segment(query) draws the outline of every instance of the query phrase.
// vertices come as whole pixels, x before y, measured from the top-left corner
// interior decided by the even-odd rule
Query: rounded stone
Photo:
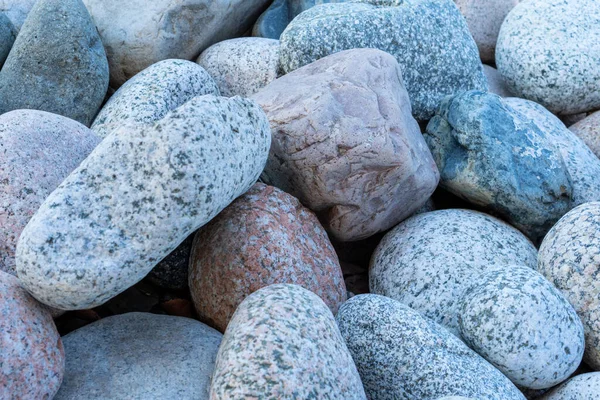
[[[212,94],[217,96],[220,94],[216,84],[206,70],[194,63],[186,60],[169,59],[155,63],[137,74],[129,80],[115,92],[97,115],[91,128],[100,136],[104,138],[113,131],[126,125],[138,126],[143,125],[150,125],[163,118],[168,112],[173,110],[195,97]]]
[[[15,252],[19,236],[33,215],[48,196],[92,151],[100,141],[99,137],[82,124],[68,118],[42,111],[32,110],[16,110],[0,115],[0,190],[0,270],[15,275]]]
[[[188,269],[191,256],[194,233],[185,240],[174,250],[155,266],[146,277],[152,283],[160,287],[172,290],[184,290],[188,289]]]
[[[28,14],[37,1],[38,0],[0,0],[0,12],[5,13],[15,27],[16,31],[20,30]]]
[[[541,245],[539,252],[538,270],[543,275],[562,292],[578,313],[584,325],[586,345],[584,361],[594,369],[600,369],[600,280],[596,279],[600,271],[600,202],[593,202],[578,206],[565,215],[548,233]]]
[[[365,393],[353,360],[346,346],[330,310],[317,295],[297,285],[279,284],[261,289],[247,297],[237,309],[224,335],[222,344],[219,350],[211,387],[211,399],[255,398],[260,399],[298,399],[321,398],[347,400],[366,400]]]
[[[493,268],[517,264],[535,268],[537,260],[537,251],[531,242],[520,232],[507,224],[488,215],[470,210],[450,209],[421,214],[404,221],[388,233],[379,244],[372,257],[370,268],[370,292],[393,298],[420,312],[458,335],[458,303],[466,289],[472,284],[476,283],[483,274]]]
[[[276,188],[258,183],[236,200],[208,224],[199,231],[195,238],[190,265],[190,288],[195,307],[201,320],[205,321],[219,330],[224,331],[236,309],[247,296],[261,288],[274,284],[291,283],[299,285],[318,295],[335,315],[340,304],[346,300],[346,291],[343,275],[338,259],[325,231],[314,214],[300,204],[299,200]]]
[[[2,352],[0,367],[0,399],[52,399],[59,387],[63,378],[65,359],[62,341],[57,331],[49,311],[29,295],[20,285],[18,280],[11,275],[0,271],[0,337],[0,348]]]
[[[583,327],[577,313],[560,292],[540,274],[529,267],[516,266],[498,268],[485,273],[464,294],[458,305],[459,327],[461,336],[466,344],[497,368],[514,383],[520,387],[532,389],[544,389],[552,387],[566,380],[578,367],[582,359],[585,345]]]
[[[486,77],[488,82],[489,92],[497,95],[501,97],[511,97],[512,95],[504,82],[502,77],[498,71],[494,68],[490,66],[484,64],[483,66]]]
[[[339,328],[359,371],[367,396],[371,399],[387,400],[400,399],[435,399],[439,397],[455,395],[480,398],[488,400],[525,400],[524,396],[504,375],[445,329],[402,303],[386,297],[372,294],[354,296],[343,304],[336,317]]]
[[[502,24],[497,43],[496,64],[510,89],[516,96],[532,100],[543,105],[555,114],[566,115],[589,111],[600,107],[600,3],[596,0],[532,0],[522,2],[512,9]]]
[[[222,335],[215,330],[197,321],[188,318],[135,312],[105,318],[63,336],[66,358],[65,379],[54,400],[103,399],[195,399],[208,400],[210,380]]]
[[[554,389],[550,392],[538,398],[537,400],[597,400],[600,392],[600,372],[593,372],[579,375],[572,378],[563,384]]]
[[[600,111],[597,111],[569,127],[570,130],[584,142],[597,157],[600,157]]]
[[[244,97],[248,97],[254,94],[277,78],[279,55],[279,40],[260,38],[237,38],[220,42],[206,49],[198,58],[197,63],[204,67],[215,80],[220,91],[223,96],[230,97],[237,95]]]
[[[17,32],[9,18],[5,14],[0,12],[0,67],[2,67],[14,43],[16,36]]]

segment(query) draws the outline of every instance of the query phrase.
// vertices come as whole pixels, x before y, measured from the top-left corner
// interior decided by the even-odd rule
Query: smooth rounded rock
[[[336,319],[341,333],[356,364],[368,397],[373,400],[402,399],[412,400],[431,399],[453,395],[482,398],[488,400],[521,400],[525,399],[519,390],[499,371],[441,326],[426,318],[402,303],[386,297],[372,294],[354,296],[343,304],[338,313]]]
[[[279,78],[253,96],[266,112],[273,132],[273,142],[268,162],[262,177],[265,182],[291,193],[309,208],[318,214],[326,229],[336,240],[351,241],[362,239],[389,228],[411,215],[425,203],[435,189],[439,178],[437,169],[417,124],[411,114],[410,100],[402,82],[402,75],[398,64],[391,55],[375,49],[353,49],[328,56]]]
[[[533,389],[543,389],[552,387],[567,379],[578,367],[582,359],[585,345],[583,327],[574,309],[557,289],[541,275],[529,267],[511,266],[498,268],[485,273],[464,294],[458,305],[459,327],[461,336],[467,345],[497,368],[518,386]]]
[[[0,270],[15,275],[15,252],[19,236],[30,219],[46,198],[93,150],[100,141],[99,137],[83,125],[71,119],[42,111],[32,110],[15,110],[0,116],[0,201]]]
[[[212,94],[218,96],[220,93],[217,85],[207,71],[193,62],[182,60],[171,59],[158,62],[145,69],[129,80],[115,92],[97,115],[91,128],[100,136],[104,138],[113,131],[126,125],[140,126],[151,125],[165,116],[168,112],[173,110],[195,97]]]
[[[15,27],[16,31],[20,30],[28,14],[37,1],[38,0],[0,0],[0,12],[4,12],[9,19]]]
[[[497,43],[496,64],[512,93],[519,97],[526,98],[541,104],[556,114],[566,115],[593,110],[600,107],[600,3],[595,0],[528,0],[520,3],[510,12],[502,24]]]
[[[3,13],[0,13],[0,67],[2,67],[14,43],[16,36],[17,32],[9,18]]]
[[[197,321],[188,318],[135,312],[105,318],[67,334],[63,339],[67,359],[64,380],[54,400],[103,399],[195,399],[208,400],[210,380],[222,335],[215,330]]]
[[[160,287],[172,290],[186,290],[188,287],[188,271],[192,248],[194,233],[185,240],[174,250],[155,266],[146,277],[150,282]]]
[[[600,157],[600,111],[598,111],[570,126],[569,129],[584,142],[597,157]]]
[[[600,202],[594,202],[580,205],[565,215],[549,232],[542,243],[539,253],[538,271],[542,274],[564,294],[567,299],[574,307],[582,321],[585,331],[586,347],[584,357],[584,361],[594,369],[600,369],[600,280],[596,279],[600,271],[600,266],[598,262],[600,258]]]
[[[458,336],[457,304],[470,285],[476,283],[482,274],[494,268],[517,264],[535,268],[537,260],[537,251],[531,242],[520,232],[503,222],[485,214],[469,210],[451,209],[417,215],[401,223],[387,234],[379,244],[371,259],[370,272],[370,292],[387,296],[402,302],[448,328]]]
[[[268,286],[248,296],[237,309],[224,335],[222,344],[219,350],[211,387],[211,399],[257,398],[262,399],[298,399],[319,398],[347,400],[366,399],[360,377],[331,312],[319,297],[311,292],[296,285],[282,284]]]
[[[99,305],[141,280],[161,260],[196,230],[209,221],[231,202],[254,184],[264,167],[271,139],[267,118],[255,102],[237,97],[232,99],[203,95],[188,102],[168,114],[154,126],[125,132],[115,131],[101,142],[85,161],[48,197],[23,231],[17,247],[17,273],[27,290],[42,302],[60,309],[86,309]]]
[[[238,95],[244,97],[249,97],[278,77],[279,41],[271,39],[257,38],[238,38],[224,41],[211,46],[202,53],[196,62],[204,67],[215,80],[222,95],[228,97]]]
[[[346,290],[340,264],[326,233],[313,213],[301,205],[299,200],[276,188],[258,182],[246,193],[237,199],[208,224],[199,231],[195,238],[190,265],[190,289],[199,318],[223,332],[235,310],[246,297],[260,288],[274,284],[291,283],[299,285],[318,295],[335,315],[340,304],[346,300]]]
[[[494,68],[488,65],[482,65],[488,82],[489,92],[497,95],[501,97],[511,97],[512,95],[504,82],[502,77],[498,71]]]
[[[600,392],[600,372],[593,372],[580,375],[574,377],[543,396],[538,398],[538,400],[597,400]]]

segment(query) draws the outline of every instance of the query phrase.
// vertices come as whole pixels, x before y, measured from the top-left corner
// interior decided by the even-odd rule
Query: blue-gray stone
[[[16,36],[16,30],[14,26],[8,17],[4,13],[0,13],[0,68],[3,65],[14,43]]]

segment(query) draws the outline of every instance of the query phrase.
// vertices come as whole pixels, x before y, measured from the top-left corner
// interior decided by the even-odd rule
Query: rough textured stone
[[[130,399],[134,400],[157,399],[209,399],[210,380],[222,335],[215,330],[197,321],[188,318],[140,313],[129,313],[103,319],[70,333],[63,338],[67,360],[64,381],[54,400],[103,399]]]
[[[600,110],[590,115],[569,127],[570,130],[584,142],[597,157],[600,157]]]
[[[259,289],[274,284],[287,283],[300,285],[318,295],[335,315],[340,304],[346,300],[346,290],[340,264],[325,231],[314,214],[300,204],[297,199],[278,189],[258,182],[245,194],[237,199],[208,224],[199,231],[195,239],[190,266],[190,287],[193,300],[200,319],[223,331],[240,303],[249,295]]]
[[[470,91],[445,100],[435,117],[429,122],[425,136],[440,172],[441,179],[440,186],[475,205],[500,215],[535,240],[542,238],[555,222],[570,209],[573,192],[572,182],[561,153],[555,146],[550,133],[541,129],[528,118],[513,109],[505,100],[494,94]]]
[[[200,0],[154,0],[150,2],[143,0],[133,0],[125,2],[121,0],[83,0],[88,8],[97,27],[107,52],[110,66],[110,82],[112,87],[118,87],[131,77],[151,65],[159,61],[172,58],[191,60],[196,58],[203,50],[220,41],[241,35],[252,25],[267,4],[269,0],[236,0],[222,1]]]
[[[376,49],[353,49],[328,56],[278,79],[253,96],[267,113],[273,134],[273,143],[267,166],[263,175],[264,181],[291,193],[312,210],[318,213],[326,228],[336,239],[350,241],[364,238],[391,227],[412,214],[426,202],[437,185],[439,176],[429,150],[411,113],[409,98],[403,86],[399,66],[392,56]]]
[[[311,292],[296,285],[281,284],[268,286],[247,297],[237,309],[225,333],[218,355],[211,387],[211,399],[255,398],[260,399],[302,399],[319,398],[347,400],[366,399],[358,372],[330,311],[320,298]]]
[[[103,140],[87,159],[48,197],[23,231],[17,247],[17,273],[26,288],[41,301],[59,309],[83,309],[99,305],[141,280],[160,261],[194,231],[214,217],[233,200],[252,186],[265,165],[270,143],[270,132],[266,116],[255,102],[237,97],[232,99],[212,96],[203,96],[195,98],[173,111],[151,128],[129,130],[123,135],[117,130]]]
[[[600,392],[600,372],[594,372],[576,376],[540,398],[537,400],[597,400]]]
[[[535,268],[537,260],[537,251],[531,242],[522,234],[512,227],[488,215],[474,211],[453,209],[421,214],[404,221],[387,234],[380,243],[372,257],[370,269],[370,292],[393,298],[404,303],[451,330],[458,335],[457,304],[464,292],[471,284],[476,283],[480,276],[493,268],[517,264]]]
[[[357,366],[367,395],[371,399],[402,399],[411,400],[434,399],[442,396],[455,395],[484,398],[488,400],[521,400],[525,399],[518,389],[496,369],[441,326],[426,318],[402,303],[383,296],[368,294],[353,297],[342,305],[336,318],[340,331]]]
[[[539,254],[538,270],[561,291],[573,306],[582,320],[585,331],[586,346],[584,361],[596,370],[600,369],[600,281],[597,277],[600,272],[598,261],[600,257],[600,201],[581,205],[567,213],[549,232],[542,243]]]
[[[486,77],[488,82],[489,92],[496,94],[502,97],[511,97],[512,95],[504,82],[502,77],[498,71],[494,68],[490,66],[484,64],[483,66]]]
[[[27,16],[31,9],[38,0],[0,0],[0,12],[4,12],[10,20],[18,32],[20,30]]]
[[[15,251],[20,234],[30,219],[45,199],[93,150],[100,140],[93,132],[79,123],[65,117],[37,110],[16,110],[0,116],[0,269],[15,276]]]
[[[176,290],[184,290],[188,288],[188,271],[192,248],[194,234],[192,234],[175,249],[153,268],[151,272],[147,275],[147,279],[154,284],[167,289]]]
[[[543,105],[555,114],[573,114],[592,110],[600,107],[600,3],[596,0],[532,0],[520,3],[508,15],[502,25],[497,43],[496,64],[510,89],[515,95],[532,100]]]
[[[487,85],[476,46],[469,32],[465,21],[452,0],[424,0],[397,5],[395,1],[383,1],[376,4],[343,3],[318,5],[306,11],[293,20],[281,36],[280,64],[283,72],[287,73],[330,54],[353,48],[376,48],[387,52],[394,56],[400,64],[403,79],[410,97],[413,115],[420,120],[427,120],[432,116],[444,97],[470,89],[486,90]]]
[[[258,38],[238,38],[220,42],[206,49],[198,58],[197,63],[204,67],[215,80],[222,95],[229,97],[237,95],[244,97],[249,97],[277,78],[279,55],[279,41],[270,39]]]
[[[0,67],[2,67],[12,47],[16,37],[16,30],[12,23],[4,13],[0,13]]]
[[[58,389],[62,381],[65,361],[62,342],[51,317],[48,311],[20,287],[19,281],[13,276],[0,271],[0,339],[0,348],[2,352],[0,366],[0,399],[51,399]]]
[[[461,336],[466,344],[497,368],[514,383],[519,386],[534,389],[543,389],[552,387],[567,379],[578,367],[582,359],[585,345],[583,327],[574,309],[557,289],[541,275],[530,267],[516,266],[498,268],[485,273],[464,294],[458,305],[459,325]]]
[[[158,62],[143,70],[128,81],[114,93],[95,119],[91,128],[100,136],[104,138],[113,131],[127,124],[136,125],[150,125],[161,119],[169,112],[195,97],[209,94],[220,95],[217,85],[208,73],[201,67],[191,61],[170,59]]]
[[[17,109],[33,109],[46,111],[66,116],[89,126],[102,103],[108,87],[108,65],[104,48],[93,23],[81,0],[39,0],[29,14],[0,73],[0,114]]]

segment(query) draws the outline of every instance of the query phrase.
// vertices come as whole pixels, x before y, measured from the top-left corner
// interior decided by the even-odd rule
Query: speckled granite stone
[[[593,372],[576,376],[571,379],[537,400],[598,400],[600,391],[600,372]]]
[[[454,336],[441,326],[426,318],[402,303],[386,297],[372,294],[354,296],[343,304],[338,313],[336,319],[341,333],[356,364],[368,397],[374,400],[387,400],[402,399],[411,400],[434,399],[445,396],[454,395],[483,398],[487,400],[524,400],[523,395],[506,377]]]
[[[260,288],[279,283],[291,283],[299,285],[318,295],[335,315],[340,304],[346,300],[346,289],[341,268],[336,254],[325,232],[315,215],[292,196],[276,188],[258,182],[245,194],[237,199],[206,226],[200,229],[194,240],[194,246],[190,263],[190,288],[195,307],[201,320],[223,332],[236,309],[246,297]]]
[[[19,31],[32,7],[33,7],[37,0],[0,0],[0,12],[4,12],[11,21],[17,31]]]
[[[586,346],[584,361],[596,370],[600,369],[600,281],[597,276],[600,272],[600,228],[600,201],[581,205],[567,213],[549,232],[542,243],[539,254],[538,270],[561,291],[573,306],[582,320],[585,331]]]
[[[296,285],[278,284],[261,289],[247,297],[237,309],[226,331],[218,353],[211,388],[211,400],[224,399],[253,398],[260,399],[338,399],[343,400],[366,399],[360,378],[350,354],[329,309],[317,295]]]
[[[537,260],[537,251],[531,242],[522,234],[514,228],[503,222],[485,214],[468,210],[453,209],[436,211],[415,216],[398,225],[383,238],[372,256],[370,268],[370,292],[393,298],[404,303],[451,330],[458,336],[457,303],[469,285],[475,283],[483,273],[493,268],[516,264],[535,268]]]
[[[134,75],[158,61],[174,58],[190,60],[197,58],[202,51],[217,42],[241,35],[249,29],[267,5],[269,0],[231,0],[223,1],[201,0],[154,0],[149,2],[145,0],[83,0],[94,20],[107,51],[110,68],[110,82],[112,87],[117,88]]]
[[[62,382],[65,360],[62,342],[51,317],[48,311],[19,286],[19,281],[14,277],[0,270],[0,348],[2,352],[0,359],[0,399],[52,399]]]
[[[330,234],[340,241],[352,241],[362,239],[389,228],[411,215],[425,203],[437,186],[439,175],[437,169],[417,124],[411,115],[410,101],[403,85],[399,65],[391,55],[376,49],[353,49],[328,56],[279,78],[253,96],[266,112],[273,132],[273,143],[267,166],[262,176],[263,180],[292,194],[317,214]]]
[[[55,400],[112,399],[146,400],[151,399],[189,399],[208,400],[210,380],[222,335],[215,330],[197,321],[188,318],[135,312],[105,318],[65,335],[63,339],[67,359],[64,380]]]
[[[600,108],[600,3],[596,0],[531,0],[520,3],[508,15],[502,25],[497,44],[496,63],[508,86],[515,95],[540,103],[554,113],[561,114],[573,114]]]
[[[508,97],[512,96],[512,95],[504,82],[502,77],[498,71],[494,68],[488,65],[482,65],[488,82],[489,92],[496,94],[502,97]]]
[[[146,278],[152,283],[163,288],[174,290],[186,290],[188,287],[188,271],[194,235],[193,233],[152,269]]]
[[[15,275],[15,250],[19,236],[29,220],[46,198],[91,152],[101,140],[94,133],[80,123],[58,115],[36,110],[15,110],[0,116],[0,270]]]
[[[201,96],[190,101],[173,111],[152,127],[135,130],[128,129],[127,134],[116,131],[103,140],[83,163],[48,197],[23,231],[17,247],[17,273],[26,288],[41,301],[59,309],[84,309],[99,305],[141,280],[160,261],[194,231],[214,217],[233,200],[252,186],[265,166],[271,139],[267,118],[255,102],[237,97],[230,99],[212,96]]]
[[[476,46],[469,32],[465,21],[452,0],[424,0],[387,7],[387,0],[383,5],[348,3],[318,5],[306,11],[294,19],[281,36],[280,64],[283,72],[287,73],[333,53],[354,48],[376,48],[392,54],[399,63],[412,106],[413,115],[420,120],[427,120],[432,116],[445,96],[472,89],[486,90],[487,86]]]
[[[17,32],[12,23],[5,14],[0,12],[0,68],[3,65],[12,47],[16,37]]]
[[[169,112],[195,97],[208,94],[219,95],[218,87],[206,70],[191,61],[170,59],[155,63],[133,77],[114,93],[99,113],[91,127],[98,135],[104,138],[114,130],[126,124],[139,125],[150,125],[162,118]]]
[[[541,275],[530,267],[514,266],[502,267],[486,272],[464,294],[458,304],[459,327],[461,336],[466,344],[487,360],[518,386],[533,389],[543,389],[552,387],[567,379],[578,367],[582,359],[585,345],[583,326],[574,309],[557,289]]]
[[[222,95],[229,97],[237,95],[244,97],[249,97],[277,78],[279,55],[279,41],[270,39],[258,38],[238,38],[220,42],[206,49],[198,58],[197,63],[204,67],[215,80]]]
[[[34,109],[46,111],[66,116],[89,126],[102,103],[108,87],[108,65],[105,50],[87,11],[81,0],[39,0],[32,9],[27,18],[0,73],[0,114],[17,109]]]
[[[550,134],[512,108],[505,100],[494,94],[472,91],[462,93],[452,98],[447,98],[427,126],[425,137],[440,171],[440,187],[478,206],[501,216],[528,235],[534,241],[541,239],[557,220],[570,209],[573,192],[571,179],[561,154],[554,144]]]
[[[570,126],[569,129],[584,142],[597,157],[600,157],[600,111],[598,111]]]

